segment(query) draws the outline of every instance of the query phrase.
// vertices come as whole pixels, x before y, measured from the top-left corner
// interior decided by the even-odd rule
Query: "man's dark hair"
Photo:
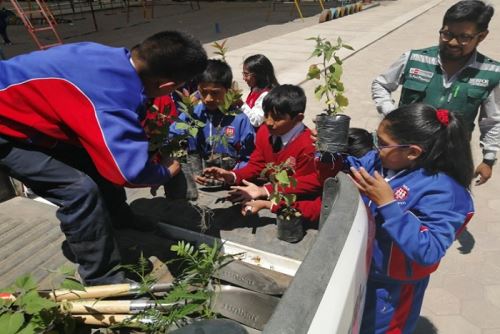
[[[177,31],[163,31],[153,35],[134,47],[132,50],[146,65],[146,74],[152,77],[165,78],[170,79],[178,83],[187,81],[205,69],[207,62],[207,55],[200,42],[191,35]]]
[[[306,97],[303,89],[298,86],[287,84],[274,87],[264,98],[263,103],[263,109],[266,116],[270,113],[277,116],[288,115],[292,118],[301,113],[305,113],[306,103]]]
[[[205,83],[211,83],[221,85],[227,89],[231,88],[232,84],[233,77],[231,68],[226,62],[219,60],[213,59],[209,59],[206,68],[202,73],[198,75],[197,80],[198,84]]]
[[[443,27],[449,23],[460,22],[471,22],[475,23],[479,32],[482,32],[488,30],[488,26],[491,19],[494,13],[493,7],[480,0],[463,0],[458,2],[447,10],[444,16],[443,21]]]

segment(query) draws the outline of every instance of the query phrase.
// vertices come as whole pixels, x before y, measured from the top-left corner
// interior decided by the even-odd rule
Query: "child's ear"
[[[408,153],[408,159],[412,161],[414,161],[423,153],[423,149],[419,146],[415,145],[411,145],[409,148]]]
[[[304,114],[302,113],[297,114],[294,118],[294,120],[298,123],[303,121],[304,119]]]

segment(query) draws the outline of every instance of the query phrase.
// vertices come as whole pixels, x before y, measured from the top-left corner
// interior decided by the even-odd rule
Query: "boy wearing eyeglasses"
[[[384,73],[378,76],[372,83],[372,97],[379,112],[385,116],[397,107],[390,94],[402,85],[399,106],[419,102],[424,102],[437,108],[448,109],[461,116],[470,133],[474,130],[474,121],[479,113],[478,123],[481,135],[480,141],[483,152],[483,161],[475,169],[475,176],[479,176],[476,184],[483,184],[491,177],[493,166],[496,160],[496,153],[500,148],[500,63],[478,52],[477,47],[488,36],[488,25],[494,13],[493,7],[479,0],[463,0],[450,7],[444,15],[442,27],[439,31],[439,45],[424,49],[414,50],[405,53]]]

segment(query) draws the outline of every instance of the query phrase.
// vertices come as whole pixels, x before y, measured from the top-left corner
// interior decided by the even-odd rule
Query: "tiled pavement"
[[[304,22],[296,20],[283,24],[279,22],[272,25],[263,24],[261,20],[245,33],[241,31],[241,22],[248,19],[235,17],[223,24],[226,31],[234,31],[239,34],[229,38],[230,51],[228,59],[238,80],[243,57],[259,52],[266,54],[274,63],[280,83],[302,84],[308,95],[307,123],[311,125],[315,114],[321,112],[321,106],[313,97],[314,82],[303,82],[308,67],[314,60],[307,60],[314,44],[304,39],[319,35],[332,39],[340,36],[357,51],[344,53],[345,63],[345,84],[350,102],[347,112],[352,118],[352,125],[374,130],[380,119],[370,99],[370,82],[377,74],[385,69],[403,52],[409,49],[429,46],[436,44],[443,14],[455,1],[451,0],[399,0],[395,1],[381,1],[380,5],[356,14],[321,24],[315,24],[317,17],[307,18]],[[487,184],[472,188],[477,212],[466,234],[450,248],[439,269],[432,277],[424,302],[421,321],[417,330],[419,334],[441,333],[446,334],[500,334],[500,193],[499,170],[497,166],[493,177]],[[146,25],[124,28],[117,32],[113,30],[72,38],[68,40],[93,40],[122,45],[129,45],[154,31],[179,26],[174,18],[165,21],[155,20]],[[207,33],[209,29],[204,23],[213,19],[217,6],[212,6],[212,11],[184,14],[186,22],[195,22],[187,26],[197,36],[197,30],[204,43],[230,35]],[[500,15],[499,0],[489,1],[497,5],[497,12],[490,26],[490,33],[479,49],[493,58],[500,59]],[[474,133],[473,145],[475,159],[479,162],[478,134]],[[234,3],[231,10],[240,6],[249,11],[248,3]],[[258,2],[255,7],[261,6],[263,16],[268,6]],[[24,51],[19,45],[18,50],[12,49],[14,53]]]

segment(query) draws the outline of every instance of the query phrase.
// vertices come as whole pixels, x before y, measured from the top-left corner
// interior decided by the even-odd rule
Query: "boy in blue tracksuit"
[[[222,61],[213,59],[208,61],[207,69],[197,78],[198,84],[198,89],[201,96],[201,103],[196,106],[193,113],[194,118],[204,123],[204,127],[199,130],[196,137],[188,139],[188,148],[190,152],[199,152],[204,159],[209,159],[212,152],[221,154],[233,158],[236,162],[235,169],[240,168],[246,165],[254,148],[254,142],[255,134],[254,129],[247,116],[243,113],[233,115],[224,113],[220,111],[219,106],[223,103],[226,92],[231,88],[232,82],[232,74],[231,69],[228,64]],[[177,135],[183,134],[185,130],[180,130],[175,122],[170,127],[170,133]],[[181,114],[179,118],[183,122],[188,118],[185,114]]]
[[[374,136],[375,151],[370,152],[360,159],[352,157],[337,160],[332,169],[331,164],[321,163],[320,176],[325,175],[327,170],[334,171],[341,167],[350,173],[376,223],[376,232],[372,250],[372,263],[367,284],[365,304],[360,334],[412,334],[419,316],[430,274],[435,271],[446,251],[474,214],[473,202],[468,189],[473,177],[473,165],[470,147],[464,127],[454,115],[446,110],[438,110],[425,104],[414,104],[401,107],[385,116]]]

